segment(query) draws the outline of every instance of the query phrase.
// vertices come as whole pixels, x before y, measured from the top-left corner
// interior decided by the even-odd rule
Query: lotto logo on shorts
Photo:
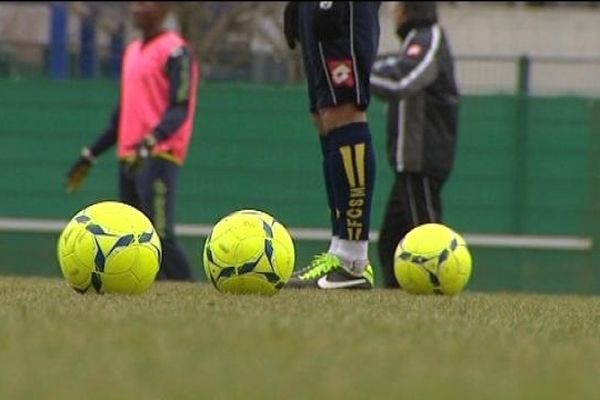
[[[341,86],[354,87],[355,82],[353,77],[352,60],[333,60],[327,62],[333,85],[336,86]]]

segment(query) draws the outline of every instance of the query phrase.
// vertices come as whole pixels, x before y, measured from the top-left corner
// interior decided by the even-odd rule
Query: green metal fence
[[[470,237],[475,263],[472,290],[515,290],[547,292],[600,293],[597,244],[600,239],[598,211],[600,170],[595,161],[600,154],[598,134],[600,109],[597,101],[576,97],[531,97],[504,95],[463,97],[460,118],[460,140],[455,170],[444,191],[446,223]],[[205,84],[200,88],[196,126],[188,161],[181,173],[177,221],[192,227],[207,227],[232,210],[251,207],[265,209],[292,228],[311,229],[297,243],[300,265],[325,246],[320,235],[327,227],[327,212],[321,175],[318,143],[307,113],[306,95],[303,87]],[[116,162],[113,152],[102,157],[80,193],[68,196],[63,189],[64,174],[82,146],[102,130],[118,97],[117,83],[107,80],[53,82],[45,79],[0,80],[1,139],[0,154],[0,273],[59,275],[54,254],[58,228],[43,229],[45,221],[64,221],[83,206],[102,199],[116,198]],[[377,189],[374,198],[373,229],[378,229],[393,174],[385,159],[384,105],[376,100],[369,111],[378,159]],[[204,231],[191,229],[182,239],[197,272],[201,277],[200,252]],[[33,222],[32,228],[16,229],[23,224]],[[372,259],[377,265],[376,252],[372,248]],[[17,227],[2,220],[10,217]]]

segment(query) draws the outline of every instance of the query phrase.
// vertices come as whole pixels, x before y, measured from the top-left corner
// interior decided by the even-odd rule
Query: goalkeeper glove
[[[318,41],[332,41],[342,37],[345,24],[344,23],[345,6],[347,2],[333,1],[320,1],[314,12],[314,23],[313,27],[315,36]]]
[[[77,190],[82,184],[89,172],[91,168],[95,162],[95,159],[89,148],[83,148],[81,154],[79,158],[73,165],[70,169],[67,175],[67,180],[66,184],[68,192],[72,192]]]
[[[291,50],[295,49],[299,34],[298,33],[298,3],[293,1],[289,1],[286,5],[284,12],[284,32],[285,36],[288,46]]]

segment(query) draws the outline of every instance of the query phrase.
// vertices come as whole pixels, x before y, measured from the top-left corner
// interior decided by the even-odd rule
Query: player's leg
[[[378,243],[378,250],[381,263],[384,285],[389,288],[398,287],[393,271],[394,253],[397,245],[408,232],[415,227],[426,223],[441,222],[441,200],[440,195],[443,181],[432,177],[417,173],[397,173],[386,209]]]
[[[119,195],[120,201],[141,210],[142,208],[138,194],[136,186],[135,176],[135,172],[131,170],[131,164],[123,161],[119,162],[119,174],[118,179],[119,191]]]
[[[369,79],[371,68],[376,55],[379,36],[378,6],[364,2],[348,2],[342,29],[343,38],[321,44],[320,54],[327,85],[333,102],[328,102],[326,96],[319,96],[317,105],[321,112],[324,128],[329,137],[331,150],[330,158],[335,196],[340,215],[339,224],[340,240],[335,254],[341,259],[343,269],[355,276],[370,278],[372,286],[372,272],[368,256],[368,244],[370,225],[371,202],[375,183],[375,156],[366,111],[370,102]]]
[[[375,180],[375,158],[368,123],[365,121],[355,122],[362,117],[363,112],[357,109],[352,114],[342,110],[347,106],[343,106],[337,110],[327,110],[330,115],[329,121],[335,123],[336,128],[329,130],[328,135],[331,149],[328,159],[331,172],[331,182],[340,216],[338,223],[339,236],[338,245],[333,254],[339,257],[343,269],[350,273],[336,276],[337,280],[347,280],[353,282],[360,282],[355,277],[362,277],[370,266],[368,255],[368,245],[370,222],[371,203]],[[334,277],[328,275],[327,281],[332,281]],[[371,276],[373,272],[367,271]]]
[[[329,162],[330,148],[330,140],[323,127],[323,122],[319,113],[315,111],[311,113],[314,124],[318,134],[322,157],[322,164],[323,178],[327,201],[331,231],[331,237],[329,247],[326,254],[332,254],[335,250],[339,241],[338,222],[339,218],[338,215],[339,213],[336,205],[335,196],[331,182],[332,182],[332,173]],[[313,108],[312,104],[316,104],[316,100],[311,94],[311,109]]]
[[[327,198],[331,230],[331,238],[329,247],[327,251],[328,254],[333,254],[337,247],[339,241],[338,216],[338,211],[335,200],[335,195],[332,184],[332,173],[329,160],[330,152],[330,142],[329,137],[324,130],[322,120],[319,114],[316,113],[312,115],[319,134],[319,138],[322,155],[322,166],[324,182]]]
[[[313,269],[298,277],[299,282],[291,282],[293,286],[305,285],[326,288],[371,288],[373,284],[372,270],[368,257],[368,238],[370,223],[371,200],[375,181],[375,158],[365,111],[369,102],[369,74],[376,52],[379,30],[377,13],[357,15],[354,4],[350,1],[346,6],[342,37],[331,41],[316,41],[309,34],[301,38],[302,44],[312,55],[309,60],[307,73],[314,77],[317,106],[328,142],[327,166],[330,170],[330,183],[336,208],[339,214],[338,225],[339,241],[333,253],[336,257],[330,262],[317,265]],[[376,37],[356,39],[363,35]],[[355,23],[365,16],[360,24]],[[375,44],[369,47],[364,43]]]
[[[405,234],[413,228],[415,223],[410,204],[407,192],[406,177],[404,173],[397,173],[395,177],[391,192],[386,207],[378,241],[378,251],[381,269],[383,286],[387,288],[395,288],[399,287],[396,279],[394,275],[394,255],[396,247]]]
[[[318,133],[322,156],[322,168],[324,185],[327,199],[331,233],[330,243],[328,248],[325,252],[315,255],[309,264],[303,268],[295,270],[293,276],[295,278],[315,268],[324,263],[327,264],[331,259],[337,248],[339,241],[339,226],[338,228],[339,212],[336,205],[335,196],[332,183],[332,172],[329,159],[330,151],[330,140],[323,130],[321,116],[317,113],[312,114],[314,123]]]
[[[158,158],[149,158],[139,170],[136,181],[144,212],[150,217],[161,240],[162,250],[163,255],[159,277],[172,280],[192,280],[190,265],[184,252],[177,243],[174,230],[175,220],[175,205],[177,180],[180,168],[172,162]]]
[[[338,225],[338,211],[335,200],[335,194],[331,182],[332,181],[330,164],[328,160],[330,152],[330,141],[323,124],[323,120],[317,108],[317,75],[314,70],[320,70],[321,66],[317,62],[317,54],[314,46],[303,46],[303,56],[307,80],[308,82],[309,107],[315,128],[318,134],[322,156],[322,167],[324,183],[327,199],[331,231],[331,237],[329,247],[327,252],[316,257],[313,261],[319,263],[321,258],[325,258],[334,252],[337,246],[339,238]],[[312,31],[303,33],[306,39],[303,43],[312,42]],[[307,18],[302,19],[306,25]],[[304,30],[309,29],[305,25]]]
[[[433,177],[422,174],[414,174],[412,178],[410,189],[414,191],[414,195],[417,200],[417,211],[422,224],[423,223],[442,223],[442,209],[441,192],[444,182],[445,181]]]
[[[317,108],[317,95],[316,91],[318,75],[322,69],[319,60],[318,51],[311,27],[311,10],[312,6],[308,3],[303,3],[299,9],[299,24],[300,42],[302,49],[303,63],[307,82],[309,105],[309,110],[316,130],[318,134],[322,157],[322,171],[327,200],[331,232],[331,238],[327,251],[315,255],[309,264],[302,268],[296,269],[293,275],[293,279],[323,264],[327,264],[331,258],[331,255],[337,246],[339,237],[338,230],[338,213],[335,201],[333,189],[331,182],[331,171],[328,158],[330,150],[329,143],[329,139],[324,130],[322,120]]]
[[[331,215],[332,231],[332,244],[327,254],[317,256],[309,266],[296,273],[290,286],[313,286],[315,279],[319,278],[340,266],[348,273],[342,271],[332,272],[328,279],[337,281],[328,285],[330,287],[369,288],[373,286],[372,270],[368,256],[368,239],[370,224],[371,203],[375,179],[375,157],[367,121],[359,121],[366,118],[366,114],[351,103],[338,107],[339,112],[328,110],[330,127],[335,126],[322,140],[327,146],[323,153],[325,182],[330,202],[330,209],[336,213]],[[353,113],[347,109],[353,109]]]

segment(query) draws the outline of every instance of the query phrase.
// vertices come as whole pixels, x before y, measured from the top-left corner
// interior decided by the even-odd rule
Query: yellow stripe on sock
[[[356,167],[358,174],[358,187],[365,187],[365,143],[360,143],[355,145],[355,156],[356,154],[355,161]]]
[[[352,156],[352,152],[350,146],[344,146],[340,148],[340,150],[342,156],[345,172],[348,179],[349,184],[351,188],[356,187],[356,180],[353,168]]]
[[[348,240],[355,240],[353,236],[354,236],[354,229],[352,228],[347,228]]]

